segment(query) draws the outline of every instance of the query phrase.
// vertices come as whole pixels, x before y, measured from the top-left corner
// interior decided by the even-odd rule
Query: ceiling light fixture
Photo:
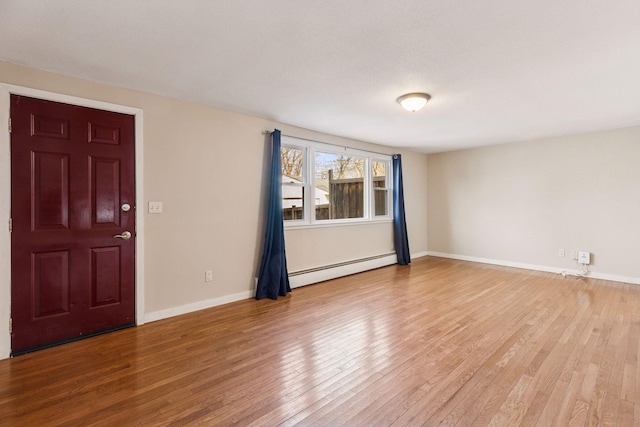
[[[409,93],[398,97],[397,101],[402,107],[411,112],[415,112],[423,108],[426,104],[431,98],[430,94],[422,93]]]

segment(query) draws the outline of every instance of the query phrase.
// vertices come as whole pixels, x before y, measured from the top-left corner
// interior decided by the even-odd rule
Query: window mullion
[[[315,150],[311,147],[306,147],[305,172],[307,177],[308,193],[308,218],[310,225],[316,222],[315,214],[316,210],[315,203],[316,198],[315,191],[315,177],[313,160],[315,155]]]
[[[370,220],[374,217],[372,214],[373,210],[371,205],[374,198],[373,195],[373,183],[372,162],[370,157],[365,158],[364,179],[363,185],[364,201],[365,210],[364,215],[365,219]]]
[[[387,159],[386,164],[387,164],[386,169],[386,182],[385,186],[387,187],[387,204],[388,208],[387,212],[387,216],[393,217],[393,172],[392,161]]]

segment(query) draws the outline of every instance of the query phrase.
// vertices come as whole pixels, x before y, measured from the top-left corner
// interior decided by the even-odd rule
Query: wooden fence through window
[[[333,179],[333,171],[329,170],[329,202],[315,206],[315,219],[320,220],[335,219],[360,218],[364,217],[364,178],[340,179]],[[373,185],[374,208],[376,216],[386,215],[388,211],[387,195],[388,190],[385,189],[386,180],[385,176],[373,177]],[[302,200],[300,200],[300,206],[294,206],[283,210],[284,220],[298,220],[303,219],[303,211]]]

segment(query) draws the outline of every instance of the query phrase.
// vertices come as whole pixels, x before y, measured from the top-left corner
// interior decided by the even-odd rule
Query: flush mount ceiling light
[[[402,107],[411,112],[415,112],[421,109],[431,98],[430,94],[422,93],[409,93],[398,97],[397,101]]]

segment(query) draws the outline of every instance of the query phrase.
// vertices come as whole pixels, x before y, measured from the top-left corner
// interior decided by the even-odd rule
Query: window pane
[[[304,162],[304,149],[291,147],[281,146],[282,189],[282,198],[283,216],[284,220],[300,220],[304,219],[304,176],[303,172]]]
[[[316,201],[316,220],[354,218],[364,218],[364,181],[365,159],[351,155],[341,155],[330,153],[317,152],[315,156],[314,167]]]
[[[387,166],[387,162],[382,162],[374,161],[372,164],[373,186],[374,192],[374,216],[384,216],[388,215],[388,201],[387,178],[386,174]]]
[[[388,215],[388,190],[384,189],[374,189],[374,204],[375,216],[384,216]]]
[[[372,166],[373,176],[374,178],[379,177],[384,177],[386,180],[386,176],[387,162],[372,161]]]
[[[300,220],[304,219],[304,186],[282,184],[282,196],[283,218],[285,220]]]
[[[290,182],[303,183],[303,149],[281,146],[281,163],[283,179],[282,183]]]

